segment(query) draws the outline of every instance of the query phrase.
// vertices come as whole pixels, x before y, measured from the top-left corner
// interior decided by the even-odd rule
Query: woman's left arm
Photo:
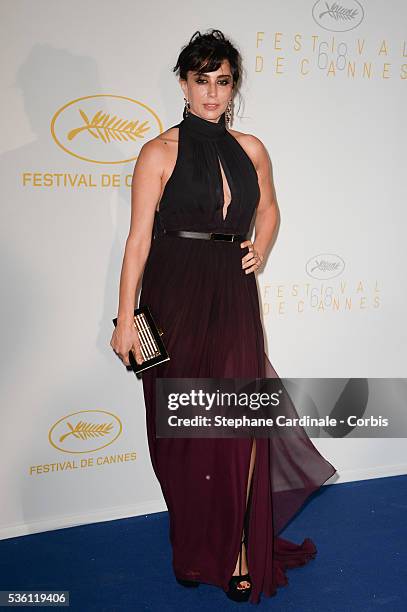
[[[255,239],[253,243],[255,250],[264,258],[272,240],[277,223],[278,217],[278,211],[276,195],[273,180],[271,160],[265,147],[261,141],[256,137],[252,137],[253,141],[252,147],[253,155],[253,162],[257,171],[260,190],[260,196],[255,219]]]
[[[256,137],[252,135],[247,135],[247,139],[245,145],[246,150],[252,160],[257,172],[260,191],[260,195],[255,220],[255,237],[253,245],[254,252],[252,251],[242,258],[244,268],[246,273],[257,271],[257,270],[263,263],[266,257],[267,251],[271,244],[278,219],[278,209],[276,195],[273,181],[272,166],[267,150],[261,141]],[[241,242],[241,247],[250,244],[250,241]],[[256,253],[258,257],[256,265]]]

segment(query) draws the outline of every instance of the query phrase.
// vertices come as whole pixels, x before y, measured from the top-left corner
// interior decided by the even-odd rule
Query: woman
[[[157,377],[272,378],[278,377],[265,354],[255,273],[263,263],[276,226],[277,210],[268,155],[259,138],[229,129],[232,101],[241,79],[241,60],[239,52],[217,29],[202,35],[198,30],[181,52],[175,67],[185,99],[184,120],[143,145],[135,167],[132,186],[132,215],[121,274],[118,322],[110,344],[127,366],[130,349],[140,364],[142,360],[139,342],[133,322],[134,298],[143,273],[140,305],[147,304],[161,329],[171,360],[142,372],[150,458],[169,510],[174,574],[180,585],[196,587],[202,582],[220,586],[231,600],[259,603],[261,591],[268,597],[288,581],[283,570],[303,564],[316,555],[315,544],[307,537],[300,546],[277,536],[307,498],[337,471],[321,456],[301,427],[287,439],[217,438],[157,438],[155,434],[155,381]],[[255,242],[246,237],[255,217]]]

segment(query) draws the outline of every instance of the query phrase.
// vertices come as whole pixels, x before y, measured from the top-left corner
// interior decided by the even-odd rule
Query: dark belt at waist
[[[195,238],[211,240],[218,240],[232,242],[241,242],[247,239],[246,235],[232,234],[201,232],[182,230],[164,230],[164,235],[169,235],[190,238]]]

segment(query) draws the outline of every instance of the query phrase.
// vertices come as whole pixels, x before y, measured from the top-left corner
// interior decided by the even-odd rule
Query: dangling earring
[[[186,118],[188,116],[190,108],[190,104],[184,96],[184,101],[185,101],[183,113],[183,118]]]
[[[232,118],[232,100],[230,99],[227,106],[225,113],[225,115],[226,127],[229,128]]]

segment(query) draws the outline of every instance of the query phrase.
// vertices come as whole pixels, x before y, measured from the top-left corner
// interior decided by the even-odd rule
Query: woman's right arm
[[[129,233],[126,241],[120,279],[117,325],[114,330],[110,343],[113,349],[119,356],[125,365],[130,365],[128,355],[131,349],[135,355],[137,363],[143,363],[137,331],[134,325],[134,313],[137,292],[148,255],[150,250],[155,210],[160,197],[163,171],[164,167],[164,153],[162,143],[156,139],[152,139],[143,145],[135,165],[132,179],[131,192],[131,216]]]

